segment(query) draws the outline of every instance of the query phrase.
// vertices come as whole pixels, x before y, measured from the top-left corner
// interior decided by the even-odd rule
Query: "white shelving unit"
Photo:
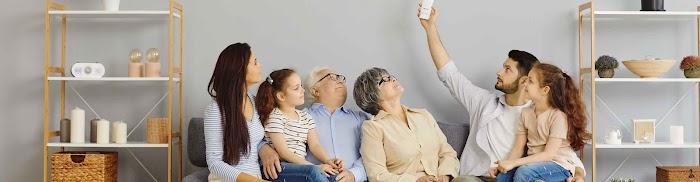
[[[696,149],[700,148],[700,143],[696,142],[687,142],[683,144],[672,144],[668,142],[643,143],[635,144],[637,143],[623,143],[619,145],[609,144],[605,144],[601,141],[600,144],[595,145],[597,149],[684,149],[682,148],[691,149]]]
[[[49,82],[50,81],[158,81],[160,82],[165,81],[169,81],[170,77],[113,77],[91,78],[87,78],[65,77],[48,77]],[[175,82],[179,82],[181,78],[173,78],[174,83]]]
[[[104,144],[91,143],[87,140],[86,142],[82,144],[72,143],[66,143],[52,142],[48,143],[47,147],[87,147],[99,147],[120,148],[168,148],[168,144],[167,143],[161,144],[154,144],[143,142],[130,141],[125,144],[118,144],[114,143]]]
[[[661,83],[666,82],[684,82],[693,83],[700,82],[700,79],[677,78],[595,78],[595,82],[657,82]]]
[[[66,6],[47,0],[47,5],[45,11],[45,63],[44,96],[44,124],[43,137],[44,141],[43,150],[43,182],[49,181],[49,147],[57,147],[61,152],[68,148],[124,148],[131,154],[153,179],[157,180],[131,151],[130,148],[160,148],[167,149],[167,166],[162,167],[167,169],[167,181],[182,181],[182,130],[183,86],[181,82],[182,77],[183,59],[183,6],[175,1],[169,1],[169,9],[164,11],[81,11],[67,10]],[[154,82],[167,83],[167,92],[158,103],[164,100],[167,106],[168,129],[168,143],[148,143],[140,139],[129,138],[126,144],[111,143],[107,144],[100,144],[87,142],[78,144],[72,143],[49,142],[50,139],[60,136],[60,131],[51,131],[49,122],[57,122],[62,118],[66,118],[65,98],[66,94],[66,84],[70,81],[90,82],[113,81],[136,82]],[[92,78],[78,78],[66,76],[71,67],[66,67],[66,35],[67,19],[75,19],[73,18],[88,19],[119,18],[131,18],[135,19],[154,18],[165,20],[169,22],[169,38],[167,54],[160,54],[167,59],[167,66],[161,69],[168,76],[164,77],[114,77]],[[60,21],[60,61],[52,62],[51,47],[52,47],[51,22],[56,20]],[[50,104],[50,82],[60,82],[60,118],[55,118],[48,113],[56,104]],[[173,108],[175,91],[178,91],[177,98],[177,108]],[[173,24],[179,22],[179,35],[174,34],[174,29],[178,27]],[[179,58],[179,62],[173,62],[176,53]],[[143,121],[131,129],[130,135]],[[179,51],[173,48],[175,44],[179,44]],[[177,172],[177,177],[173,180],[173,172]],[[173,155],[173,150],[177,150],[178,156]],[[175,37],[179,37],[179,42],[174,42]],[[177,116],[177,122],[172,121]],[[176,162],[177,168],[172,168]],[[53,64],[60,64],[54,68]],[[173,114],[174,109],[178,114]]]
[[[700,12],[696,12],[688,11],[689,12],[681,11],[594,11],[594,16],[599,19],[602,18],[651,18],[655,19],[664,18],[670,18],[674,19],[683,18],[687,18],[691,19],[700,16]],[[583,18],[588,19],[592,18],[590,12],[586,12],[588,13],[583,14]]]
[[[609,111],[610,109],[596,94],[596,87],[599,82],[602,85],[610,85],[610,83],[631,83],[648,84],[651,86],[668,83],[692,83],[696,85],[700,85],[700,79],[674,78],[597,78],[594,59],[599,56],[595,52],[595,47],[596,43],[595,38],[596,33],[595,29],[596,21],[602,20],[611,21],[645,20],[662,21],[686,21],[690,20],[697,23],[698,37],[698,53],[700,53],[700,6],[697,7],[697,11],[596,11],[594,5],[595,0],[590,2],[580,5],[578,10],[579,30],[579,66],[581,79],[579,81],[582,95],[587,82],[590,82],[591,98],[591,111],[590,115],[593,141],[586,146],[591,148],[591,152],[592,170],[589,170],[593,181],[597,181],[603,179],[602,181],[608,181],[614,174],[629,158],[632,153],[629,153],[626,159],[607,178],[599,178],[597,170],[597,149],[632,149],[631,152],[635,149],[700,149],[700,142],[685,142],[685,144],[675,145],[668,142],[642,143],[638,144],[632,143],[623,143],[619,145],[606,144],[596,140],[604,138],[597,134],[605,132],[597,132],[596,121],[596,105],[599,100]],[[584,32],[583,23],[584,19],[590,21],[590,67],[585,67],[584,63],[583,30]],[[656,123],[656,126],[666,118],[664,117]],[[622,122],[617,116],[613,113],[618,121]],[[581,150],[581,157],[585,156]],[[692,87],[686,94],[690,93]],[[626,129],[631,132],[629,128],[624,128]],[[666,116],[671,112],[670,110]]]
[[[59,17],[65,16],[68,18],[168,18],[170,15],[170,11],[61,11],[51,10],[48,15],[53,15]],[[173,15],[176,18],[181,18],[180,14],[174,12]]]

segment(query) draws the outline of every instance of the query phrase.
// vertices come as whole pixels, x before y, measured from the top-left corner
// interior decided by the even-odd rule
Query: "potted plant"
[[[680,65],[680,70],[684,70],[684,74],[686,78],[700,78],[700,56],[686,56],[682,61]]]
[[[614,69],[617,69],[619,65],[618,61],[613,57],[606,55],[602,55],[604,56],[599,57],[597,61],[595,63],[595,69],[598,70],[598,76],[601,78],[612,78],[614,75]]]

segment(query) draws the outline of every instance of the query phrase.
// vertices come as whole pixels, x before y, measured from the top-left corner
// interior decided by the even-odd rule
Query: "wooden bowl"
[[[676,62],[675,60],[627,60],[622,62],[630,71],[642,78],[656,78],[670,70]]]

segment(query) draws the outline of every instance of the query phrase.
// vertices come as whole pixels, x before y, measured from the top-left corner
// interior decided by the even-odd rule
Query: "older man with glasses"
[[[362,129],[361,131],[362,122],[372,117],[365,112],[353,110],[343,107],[347,97],[347,89],[345,83],[345,77],[328,68],[316,68],[309,73],[304,84],[308,98],[312,101],[312,105],[305,110],[313,116],[318,134],[321,143],[330,158],[339,158],[345,161],[344,166],[340,169],[341,173],[337,176],[336,180],[340,182],[356,182],[367,181],[366,173],[362,162],[360,153],[361,137]],[[306,159],[311,162],[317,164],[322,163],[312,155],[308,155]]]

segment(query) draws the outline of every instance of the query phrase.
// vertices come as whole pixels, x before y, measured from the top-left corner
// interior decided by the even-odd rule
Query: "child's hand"
[[[495,179],[497,176],[498,172],[498,168],[497,167],[493,167],[488,170],[488,171],[490,175],[490,177]]]
[[[571,177],[567,178],[566,182],[583,182],[585,181],[582,177],[578,176],[576,177]]]
[[[498,170],[502,173],[506,173],[512,169],[516,167],[513,161],[507,160],[500,160],[495,163],[498,164]]]
[[[417,182],[437,182],[440,180],[436,177],[434,176],[430,176],[430,175],[428,176],[424,176],[417,179]]]
[[[332,158],[334,159],[330,159],[324,162],[325,164],[329,165],[335,169],[340,169],[344,167],[344,161],[342,159],[336,158]]]
[[[339,172],[331,166],[327,164],[322,164],[317,166],[322,170],[323,171],[324,171],[326,176],[329,177],[332,175],[336,175],[340,173]]]

